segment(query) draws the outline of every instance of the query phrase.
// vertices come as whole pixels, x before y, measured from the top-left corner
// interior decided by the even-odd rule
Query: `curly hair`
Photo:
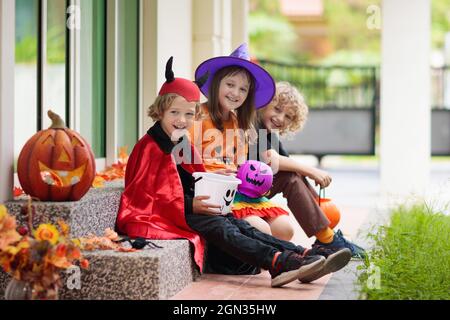
[[[294,111],[293,118],[289,125],[284,128],[280,129],[280,136],[289,133],[294,133],[302,129],[307,119],[308,113],[308,107],[303,96],[296,87],[287,82],[276,82],[276,93],[272,101],[267,105],[271,107],[280,106],[284,108],[288,108]],[[261,108],[258,112],[258,118],[261,119],[264,111]]]
[[[179,96],[178,94],[173,93],[169,93],[161,96],[158,95],[155,100],[153,104],[149,107],[148,108],[147,115],[155,121],[159,120],[163,117],[164,111],[168,109],[171,105],[175,99],[175,98]],[[197,102],[195,106],[195,119],[198,119],[200,115],[200,104]]]

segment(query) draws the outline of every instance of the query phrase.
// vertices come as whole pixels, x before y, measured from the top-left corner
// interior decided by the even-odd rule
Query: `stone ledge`
[[[44,202],[34,201],[33,204],[36,209],[36,216],[33,222],[35,228],[40,223],[55,223],[59,219],[63,219],[71,227],[71,237],[78,237],[85,236],[89,234],[103,235],[105,229],[108,228],[114,229],[118,209],[121,195],[123,191],[123,179],[109,184],[103,188],[91,188],[87,194],[79,201],[69,202]],[[26,224],[25,217],[19,213],[23,205],[26,204],[26,200],[15,200],[4,203],[10,213],[16,216],[19,225]]]
[[[117,252],[109,250],[103,251],[83,252],[90,262],[90,269],[81,271],[81,289],[70,290],[64,285],[60,293],[60,299],[167,299],[174,295],[190,283],[199,275],[193,259],[193,251],[188,240],[151,240],[163,249],[145,249],[130,253]],[[71,226],[71,237],[82,237],[91,234],[102,235],[106,228],[114,229],[118,209],[123,188],[123,179],[106,183],[104,188],[91,188],[83,198],[74,202],[33,202],[37,213],[33,223],[35,228],[41,223],[56,223],[58,219],[62,219]],[[19,225],[26,225],[25,217],[19,213],[26,200],[20,199],[5,203],[10,213],[16,216]],[[4,290],[10,278],[6,273],[0,271],[0,299],[4,298]],[[69,274],[63,274],[63,282],[66,285]]]
[[[60,300],[97,300],[101,299],[112,300],[149,300],[168,299],[180,291],[198,277],[199,273],[192,258],[192,249],[188,240],[154,240],[153,242],[164,248],[160,249],[145,249],[135,252],[118,252],[109,250],[101,251],[83,252],[84,256],[89,260],[90,264],[88,271],[81,269],[81,289],[68,289],[67,284],[71,275],[63,274],[63,287],[60,292]],[[4,291],[10,278],[6,273],[0,271],[0,298],[4,299]]]

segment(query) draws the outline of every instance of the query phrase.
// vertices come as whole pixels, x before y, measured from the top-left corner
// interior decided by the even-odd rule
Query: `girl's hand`
[[[220,205],[216,205],[205,202],[202,200],[206,200],[210,198],[210,196],[197,196],[193,198],[193,212],[196,214],[211,215],[215,215],[220,214],[220,211],[214,209],[220,209],[221,207]]]
[[[232,176],[236,176],[237,171],[236,170],[226,169],[219,169],[215,171],[212,171],[212,173],[220,174],[225,175]]]
[[[315,186],[319,185],[323,188],[328,187],[332,181],[332,179],[330,175],[325,171],[315,168],[311,167],[306,175],[308,177],[315,181]]]
[[[278,152],[273,149],[270,149],[262,153],[262,157],[265,163],[272,163],[276,161],[279,162],[280,158],[280,156]]]

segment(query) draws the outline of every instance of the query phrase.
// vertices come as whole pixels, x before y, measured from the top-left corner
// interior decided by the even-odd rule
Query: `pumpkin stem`
[[[48,128],[57,129],[61,129],[66,128],[65,124],[61,117],[57,114],[50,110],[49,109],[47,113],[48,117],[52,120],[52,123],[50,127]]]

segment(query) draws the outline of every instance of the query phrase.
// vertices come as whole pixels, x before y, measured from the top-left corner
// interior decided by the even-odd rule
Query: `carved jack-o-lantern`
[[[21,151],[19,157],[17,170],[20,183],[25,193],[38,198],[42,201],[74,201],[78,200],[88,191],[92,184],[95,174],[95,160],[91,149],[87,142],[76,132],[67,128],[61,118],[56,114],[48,110],[48,115],[52,121],[52,125],[48,129],[39,131],[29,139]]]
[[[238,186],[238,191],[243,194],[251,198],[257,198],[261,197],[269,191],[272,185],[273,179],[273,173],[270,167],[266,164],[262,162],[253,160],[248,160],[242,165],[240,167],[237,174],[237,178],[243,182]]]

